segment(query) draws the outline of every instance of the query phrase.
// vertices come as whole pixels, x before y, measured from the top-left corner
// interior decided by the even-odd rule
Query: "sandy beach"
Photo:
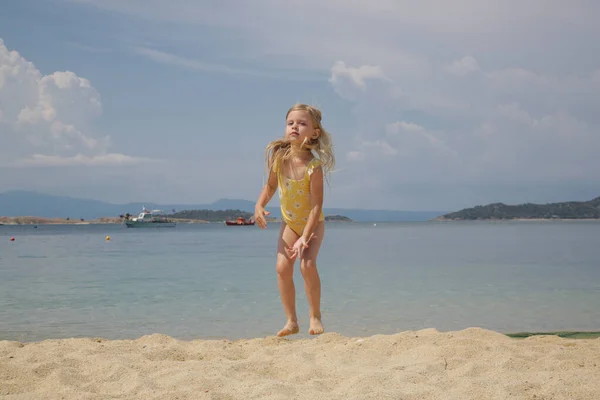
[[[439,332],[433,329],[351,339],[331,332],[311,339],[289,339],[272,337],[233,341],[221,340],[180,341],[160,334],[145,336],[135,340],[107,340],[96,338],[49,340],[32,343],[0,341],[0,397],[4,399],[276,399],[559,399],[600,399],[600,339],[567,339],[554,336],[535,336],[524,339],[516,339],[488,330],[471,328],[456,332]]]

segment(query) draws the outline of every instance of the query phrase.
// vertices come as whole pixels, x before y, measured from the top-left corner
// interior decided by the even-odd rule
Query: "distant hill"
[[[349,218],[341,215],[326,215],[325,217],[325,221],[338,222],[352,222],[352,219]]]
[[[600,196],[590,201],[576,202],[574,201],[543,204],[538,204],[528,203],[517,205],[508,205],[501,203],[496,203],[465,209],[440,216],[435,220],[482,220],[499,219],[503,220],[514,219],[600,219]]]
[[[0,194],[0,216],[35,216],[49,218],[65,218],[90,220],[105,217],[116,217],[122,214],[129,213],[133,215],[138,215],[144,205],[147,209],[160,209],[170,214],[186,210],[238,210],[253,213],[255,205],[254,201],[239,199],[220,199],[212,203],[204,204],[159,204],[152,202],[135,202],[123,204],[117,204],[94,200],[52,195],[31,191],[8,191]],[[359,222],[410,221],[425,221],[430,220],[445,213],[441,211],[412,211],[324,208],[324,214],[329,215],[342,215]],[[278,204],[267,208],[274,216],[279,216],[279,209]]]

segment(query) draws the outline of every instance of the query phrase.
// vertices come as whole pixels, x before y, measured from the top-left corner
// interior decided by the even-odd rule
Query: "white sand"
[[[600,399],[600,339],[564,339],[554,336],[538,336],[525,339],[513,339],[495,332],[474,328],[457,332],[443,333],[431,330],[350,339],[331,332],[312,339],[282,339],[273,337],[234,341],[212,340],[182,341],[156,334],[133,340],[69,339],[27,343],[0,341],[0,399],[59,399],[377,399],[527,399],[531,400],[568,399],[573,400]]]

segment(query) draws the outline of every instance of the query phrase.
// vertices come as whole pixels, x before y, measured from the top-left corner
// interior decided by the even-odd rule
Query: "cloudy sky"
[[[355,0],[254,1],[145,0],[24,0],[1,3],[0,17],[0,190],[25,189],[118,202],[203,203],[226,197],[255,200],[262,186],[264,145],[283,134],[285,111],[297,101],[320,106],[324,125],[333,135],[337,164],[326,193],[326,206],[418,210],[451,210],[499,201],[510,203],[586,200],[600,195],[600,29],[600,2],[593,0],[457,0],[453,1]]]

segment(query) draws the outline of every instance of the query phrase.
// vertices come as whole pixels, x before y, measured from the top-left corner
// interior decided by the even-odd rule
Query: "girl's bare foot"
[[[314,335],[318,335],[323,333],[324,332],[324,328],[322,324],[321,319],[316,317],[310,317],[310,321],[309,334]]]
[[[283,329],[278,332],[277,336],[281,337],[299,333],[299,326],[297,322],[292,321],[288,321],[284,327]]]

